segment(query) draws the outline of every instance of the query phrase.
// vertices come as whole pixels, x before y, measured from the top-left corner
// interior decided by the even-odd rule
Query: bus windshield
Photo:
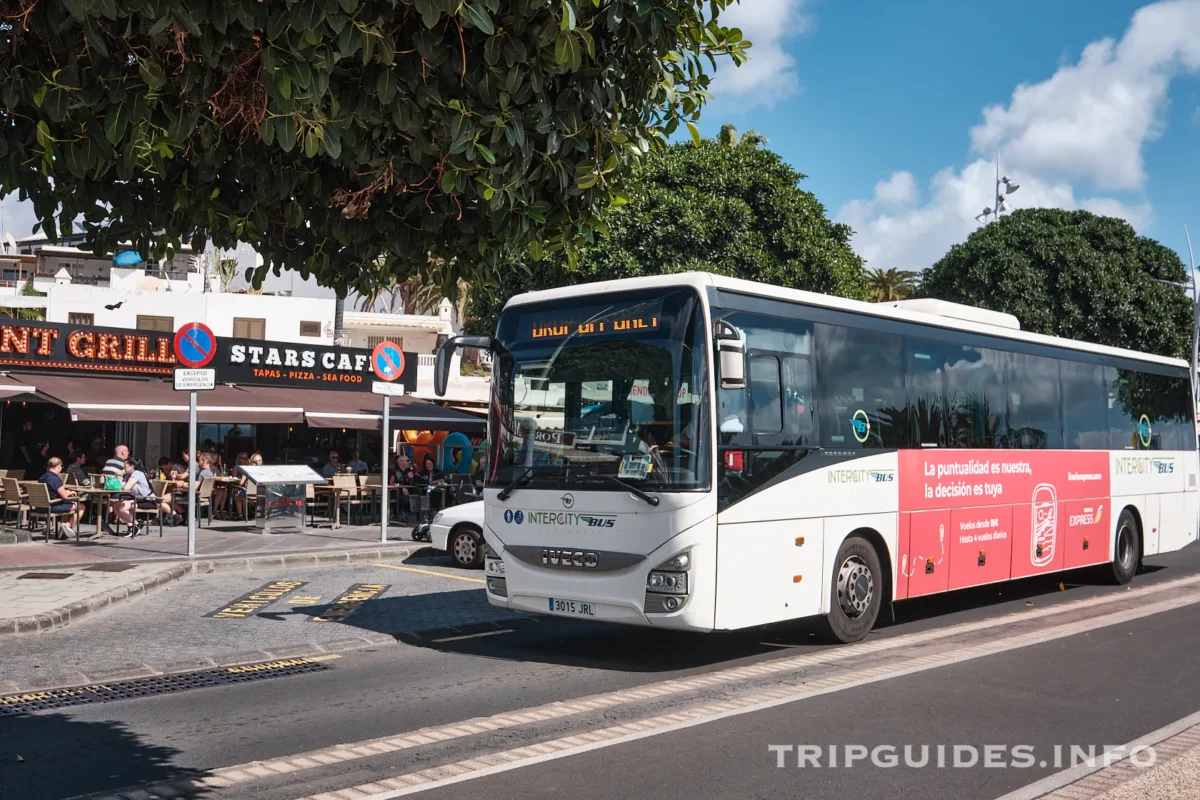
[[[500,316],[493,373],[491,406],[493,441],[489,485],[502,487],[520,478],[520,485],[531,488],[561,488],[577,486],[598,490],[626,491],[625,483],[646,491],[705,490],[711,482],[707,379],[707,339],[700,299],[689,289],[586,296],[574,301],[515,306]]]

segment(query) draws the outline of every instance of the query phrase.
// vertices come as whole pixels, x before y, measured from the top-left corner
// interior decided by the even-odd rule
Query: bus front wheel
[[[878,555],[872,544],[862,536],[849,536],[842,544],[834,562],[829,613],[825,617],[825,625],[829,638],[842,643],[851,643],[863,640],[873,627],[878,616],[882,601],[883,577]]]

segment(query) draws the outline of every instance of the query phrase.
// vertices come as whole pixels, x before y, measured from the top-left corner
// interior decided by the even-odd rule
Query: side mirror
[[[471,347],[491,351],[493,347],[493,339],[489,337],[467,337],[460,336],[449,338],[439,349],[435,359],[434,374],[434,390],[436,395],[440,397],[445,396],[448,382],[450,366],[456,350],[463,347]]]
[[[746,385],[745,372],[745,343],[739,331],[727,322],[719,321],[714,324],[714,335],[717,346],[722,389],[744,389]]]

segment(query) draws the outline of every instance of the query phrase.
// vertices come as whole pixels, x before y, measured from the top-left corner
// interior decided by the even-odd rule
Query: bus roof
[[[674,274],[640,277],[573,285],[519,294],[509,299],[505,307],[579,297],[581,293],[601,293],[676,286],[687,286],[703,293],[709,288],[799,303],[877,317],[901,320],[924,325],[967,332],[985,333],[997,337],[1116,357],[1121,357],[1189,369],[1190,364],[1184,360],[1064,338],[1049,336],[998,325],[921,312],[884,303],[871,303],[771,285],[704,272],[684,272]]]

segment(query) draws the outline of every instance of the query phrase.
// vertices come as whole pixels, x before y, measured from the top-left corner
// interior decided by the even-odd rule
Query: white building
[[[288,294],[256,294],[243,290],[223,291],[219,277],[209,272],[205,256],[183,247],[172,259],[129,267],[115,266],[110,256],[100,257],[78,247],[47,243],[44,237],[29,237],[18,242],[19,255],[10,256],[11,264],[4,264],[6,280],[0,282],[0,307],[42,308],[48,322],[126,329],[173,331],[185,322],[200,321],[209,326],[218,337],[261,339],[302,344],[332,344],[334,336],[335,299],[296,296]],[[343,323],[351,347],[370,348],[387,339],[419,357],[417,396],[433,399],[432,372],[434,354],[441,343],[455,332],[453,304],[443,299],[435,315],[393,314],[344,310]],[[446,402],[467,406],[487,406],[489,377],[461,376],[457,354]],[[21,294],[30,278],[41,297]]]

